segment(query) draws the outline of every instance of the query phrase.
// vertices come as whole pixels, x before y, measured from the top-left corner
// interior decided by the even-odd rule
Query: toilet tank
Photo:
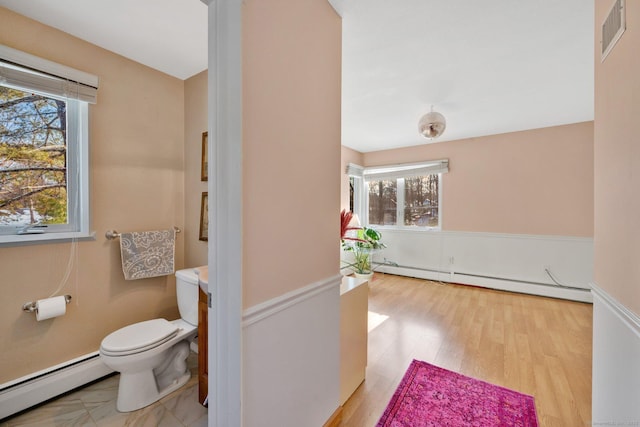
[[[179,270],[175,272],[176,280],[176,289],[177,301],[180,315],[182,319],[190,324],[197,326],[198,322],[198,297],[199,290],[198,281],[198,277],[193,268]]]

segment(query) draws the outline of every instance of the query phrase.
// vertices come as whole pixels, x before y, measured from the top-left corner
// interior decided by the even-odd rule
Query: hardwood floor
[[[368,362],[365,381],[344,405],[341,426],[358,427],[374,426],[378,420],[412,359],[418,359],[469,376],[534,396],[540,427],[590,426],[591,407],[592,304],[588,304],[466,286],[441,283],[392,275],[377,274],[370,284],[369,307],[370,312]]]

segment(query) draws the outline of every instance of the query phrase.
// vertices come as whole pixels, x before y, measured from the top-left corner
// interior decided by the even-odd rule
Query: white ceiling
[[[185,79],[207,69],[207,6],[199,0],[0,0],[1,6],[68,33],[101,47],[178,78]]]
[[[548,0],[526,1],[502,0],[395,0],[391,8],[389,0],[343,0],[336,5],[343,15],[343,144],[361,151],[368,151],[427,143],[417,132],[418,119],[433,107],[447,119],[447,129],[437,142],[593,120],[593,100],[594,2],[585,0]]]
[[[447,129],[437,142],[593,120],[593,55],[594,49],[593,0],[549,0],[527,1],[501,0],[395,0],[329,0],[343,17],[343,79],[342,132],[343,144],[363,152],[428,143],[417,132],[418,119],[433,106],[447,118]],[[207,68],[207,7],[199,0],[0,0],[0,5],[176,77],[185,79]]]

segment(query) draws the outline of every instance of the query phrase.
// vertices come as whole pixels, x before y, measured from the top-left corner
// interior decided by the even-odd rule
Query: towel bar
[[[107,230],[105,233],[105,235],[106,239],[111,240],[113,240],[120,237],[120,233],[115,230]],[[177,227],[174,226],[173,228],[177,234],[181,232],[181,229]]]

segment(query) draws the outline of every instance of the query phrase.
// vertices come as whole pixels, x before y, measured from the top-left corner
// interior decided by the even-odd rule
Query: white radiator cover
[[[91,353],[5,384],[0,385],[0,420],[45,401],[110,374],[114,371],[109,368],[100,360],[98,351]]]
[[[591,302],[590,285],[593,279],[593,238],[442,231],[425,231],[380,229],[386,248],[375,256],[374,260],[382,262],[386,260],[397,265],[388,264],[378,267],[377,271],[441,281],[474,285],[524,293]],[[544,270],[549,269],[559,283],[578,289],[567,289],[556,286],[551,277]]]

